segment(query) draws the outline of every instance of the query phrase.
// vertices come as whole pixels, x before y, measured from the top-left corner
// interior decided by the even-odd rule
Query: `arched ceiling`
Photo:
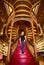
[[[0,13],[2,14],[0,14],[1,17],[2,17],[2,20],[3,20],[3,18],[6,19],[8,18],[8,16],[5,7],[4,7],[4,3],[3,3],[5,1],[9,2],[7,3],[8,4],[8,3],[12,5],[12,9],[14,9],[15,12],[15,16],[16,18],[20,18],[21,17],[22,18],[22,17],[24,18],[27,17],[27,18],[30,18],[30,10],[33,6],[35,6],[35,5],[37,6],[36,4],[37,4],[37,2],[39,2],[40,1],[41,3],[40,3],[40,6],[37,14],[37,18],[39,22],[43,20],[44,21],[44,17],[43,17],[44,16],[44,0],[2,0],[2,1],[0,1],[0,7],[3,7],[4,10],[3,10],[3,12],[2,12],[2,9],[0,8],[0,11],[1,11]],[[3,14],[3,17],[1,16]],[[36,9],[36,6],[35,9]],[[3,13],[3,12],[5,12]],[[2,4],[1,4],[2,3]],[[2,5],[3,5],[3,6]],[[2,12],[2,13],[1,12]]]
[[[33,4],[41,0],[26,0],[29,1]],[[17,0],[6,0],[9,2],[14,5],[14,4]],[[20,1],[26,1],[24,0],[18,0]]]
[[[30,16],[29,17],[30,13],[29,14],[30,9],[31,5],[32,6],[31,2],[28,2],[28,0],[16,0],[16,2],[14,2],[15,14],[16,16],[14,17],[21,17],[19,18],[24,17],[22,18],[27,17],[29,18]]]
[[[15,13],[15,17],[17,18],[21,17],[20,18],[24,17],[23,18],[27,17],[25,18],[30,18],[30,10],[35,3],[41,1],[39,0],[32,0],[34,1],[30,0],[3,0],[6,1],[11,4],[12,4],[13,8],[14,6]]]

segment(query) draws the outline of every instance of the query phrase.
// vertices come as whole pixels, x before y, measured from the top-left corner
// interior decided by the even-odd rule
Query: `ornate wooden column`
[[[11,24],[11,29],[9,41],[8,53],[8,63],[10,60],[10,50],[12,42],[11,43],[12,37],[12,30],[13,24]]]
[[[34,47],[34,51],[35,57],[34,57],[37,65],[39,65],[38,59],[37,58],[36,47],[36,42],[34,29],[34,22],[37,26],[37,20],[35,16],[34,16],[32,12],[31,11],[30,17],[31,15],[31,23],[32,29],[33,39]],[[32,17],[32,15],[33,15],[33,16]]]
[[[38,58],[37,60],[38,56],[37,58],[36,47],[36,43],[34,31],[34,25],[32,19],[31,21],[32,29],[33,37],[34,49],[34,51],[35,57],[34,57],[37,65],[39,65]]]

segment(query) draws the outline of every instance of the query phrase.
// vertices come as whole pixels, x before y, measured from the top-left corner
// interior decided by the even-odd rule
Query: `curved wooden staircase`
[[[26,27],[26,33],[28,42],[29,41],[33,39],[33,34],[32,27]],[[34,31],[34,35],[38,34],[37,33],[36,27],[34,25],[33,29]]]
[[[12,41],[14,38],[14,42],[15,41],[18,35],[18,27],[12,27]],[[10,36],[11,30],[11,26],[9,26],[7,32],[8,38]]]

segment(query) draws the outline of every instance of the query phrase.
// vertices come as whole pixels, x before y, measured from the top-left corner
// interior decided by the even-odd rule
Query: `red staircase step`
[[[21,52],[20,46],[18,46],[12,57],[11,61],[10,61],[9,65],[36,65],[34,60],[31,54],[27,48],[26,46],[25,49],[25,53],[23,55]]]

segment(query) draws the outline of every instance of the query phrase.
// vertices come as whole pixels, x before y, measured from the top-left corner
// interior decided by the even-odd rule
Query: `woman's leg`
[[[25,50],[24,51],[25,45],[24,41],[22,41],[21,44],[21,50],[23,54]]]

